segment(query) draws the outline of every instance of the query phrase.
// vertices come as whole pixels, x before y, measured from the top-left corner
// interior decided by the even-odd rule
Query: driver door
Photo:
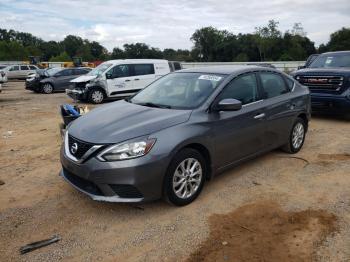
[[[108,96],[112,95],[112,96],[117,94],[120,93],[128,93],[128,91],[133,89],[134,84],[131,78],[132,72],[131,73],[132,70],[131,65],[125,64],[121,64],[123,65],[117,65],[112,68],[105,74],[109,76],[108,78],[107,76],[107,88],[108,88],[107,92]]]
[[[257,82],[257,78],[255,73],[247,73],[232,80],[219,95],[218,101],[230,98],[236,99],[242,102],[242,109],[235,111],[228,111],[214,112],[210,115],[213,122],[214,130],[213,135],[216,152],[218,159],[219,166],[223,167],[230,164],[246,158],[255,154],[263,150],[264,148],[265,118],[265,114],[261,105],[260,95]]]

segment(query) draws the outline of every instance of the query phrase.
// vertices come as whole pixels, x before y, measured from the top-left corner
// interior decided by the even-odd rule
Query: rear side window
[[[288,89],[291,90],[293,89],[294,85],[294,81],[291,79],[287,77],[285,77],[285,78],[287,85]]]
[[[74,69],[74,75],[80,75],[88,73],[88,71],[84,69]]]
[[[38,69],[34,66],[29,66],[31,70],[35,70]]]
[[[20,66],[20,69],[23,70],[28,70],[28,66]]]
[[[264,98],[272,98],[286,93],[289,91],[284,81],[282,76],[276,73],[262,72],[260,74],[262,85],[264,92]]]
[[[175,61],[174,66],[175,72],[177,70],[181,70],[181,66],[180,63],[176,62]]]
[[[19,70],[19,66],[14,66],[9,70],[12,71],[18,71]]]
[[[144,75],[155,74],[154,67],[154,65],[152,64],[134,64],[134,72],[135,76],[140,75]]]
[[[254,73],[250,73],[245,75],[239,76],[231,81],[225,88],[219,96],[219,100],[232,98],[241,101],[243,105],[251,103],[257,101],[259,96],[258,95],[258,90],[256,76]]]

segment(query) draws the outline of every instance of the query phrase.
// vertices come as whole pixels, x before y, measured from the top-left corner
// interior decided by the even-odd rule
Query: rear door
[[[70,82],[69,81],[77,77],[77,76],[73,74],[75,73],[74,69],[64,69],[58,73],[59,75],[60,76],[56,76],[54,85],[56,90],[64,90],[69,87]]]
[[[265,109],[267,127],[265,136],[266,138],[265,142],[267,147],[271,148],[279,146],[288,141],[291,126],[292,126],[295,115],[294,109],[296,105],[293,105],[290,87],[287,84],[284,76],[276,72],[267,71],[258,73],[264,101],[263,100],[264,111]]]
[[[8,78],[18,78],[20,74],[20,69],[18,65],[17,65],[10,67],[10,68],[7,74]]]
[[[30,73],[30,71],[29,66],[25,65],[21,65],[20,68],[19,78],[26,78]]]
[[[216,155],[218,159],[219,166],[222,167],[250,156],[263,150],[264,146],[265,121],[263,109],[261,107],[262,99],[261,101],[258,85],[256,73],[248,73],[239,76],[234,79],[225,87],[216,100],[221,101],[222,99],[233,98],[241,101],[243,105],[242,109],[237,111],[224,111],[211,113],[212,124],[214,127],[213,137],[214,135],[214,143],[216,150]]]
[[[153,81],[155,80],[155,71],[154,64],[150,63],[144,63],[142,64],[133,64],[133,74],[134,76],[132,80],[134,82],[133,85],[133,89],[139,90],[143,88]]]

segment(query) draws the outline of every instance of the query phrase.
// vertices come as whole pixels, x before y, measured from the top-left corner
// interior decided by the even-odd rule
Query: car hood
[[[104,144],[117,143],[138,137],[151,134],[165,128],[167,128],[187,121],[191,114],[192,110],[179,110],[155,108],[133,104],[122,100],[102,106],[93,110],[87,114],[80,117],[71,124],[68,130],[69,134],[78,139],[87,142],[97,144]]]
[[[325,75],[329,74],[334,75],[350,75],[350,68],[347,68],[341,67],[339,68],[307,68],[299,70],[294,72],[294,75],[313,75],[318,74]]]
[[[70,81],[70,82],[74,83],[87,82],[91,80],[96,78],[97,76],[84,75],[82,76],[81,76]]]

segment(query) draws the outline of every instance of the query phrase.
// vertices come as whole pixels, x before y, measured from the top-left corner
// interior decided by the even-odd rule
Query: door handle
[[[260,113],[262,114],[256,114],[258,115],[254,116],[254,119],[261,119],[265,117],[265,113]]]
[[[133,79],[136,81],[141,80],[139,79]]]
[[[125,80],[125,82],[130,82],[132,80]]]

